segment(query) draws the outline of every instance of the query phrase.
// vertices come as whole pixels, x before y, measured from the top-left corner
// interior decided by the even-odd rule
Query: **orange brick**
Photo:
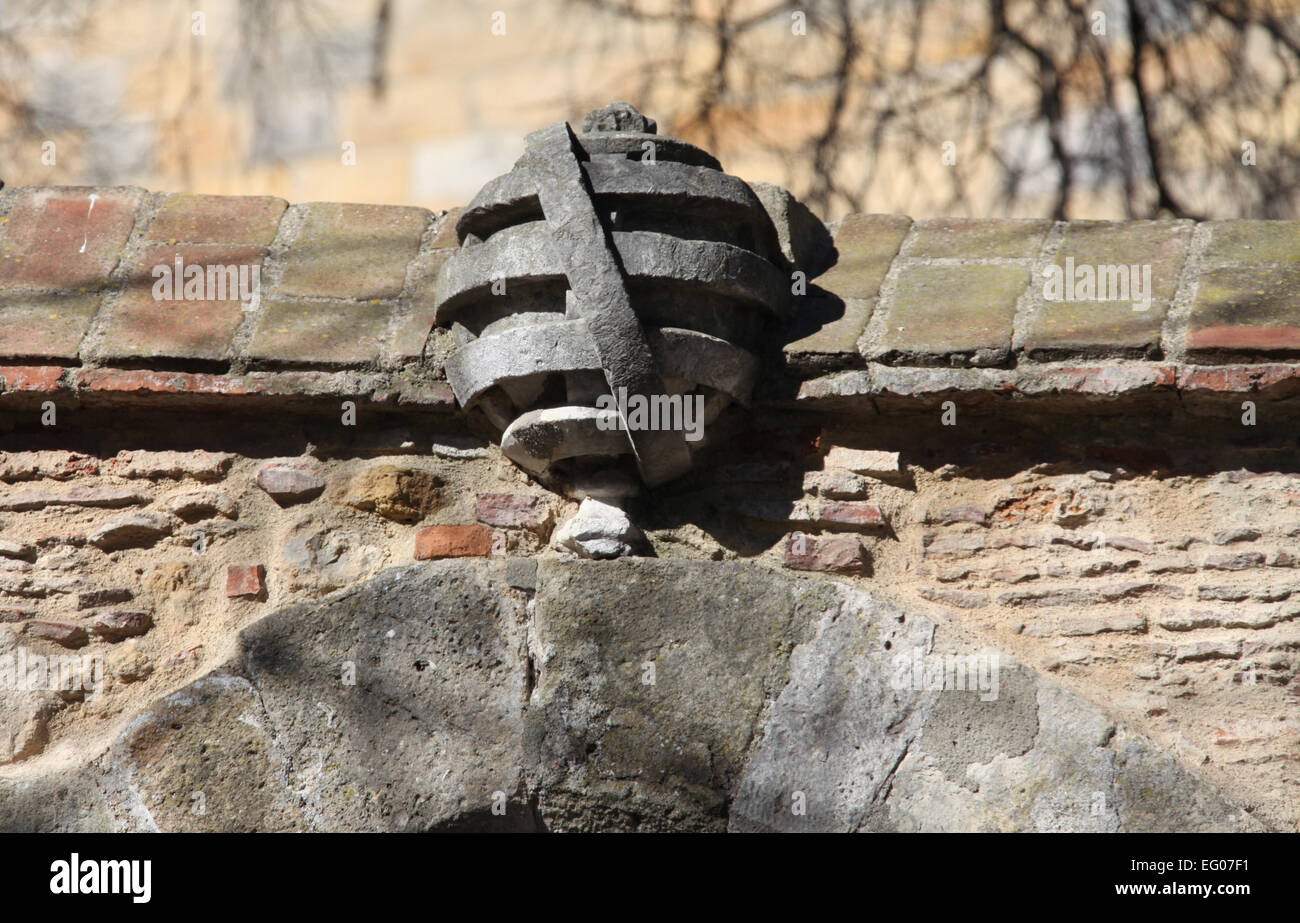
[[[492,551],[492,530],[476,525],[440,525],[418,528],[415,534],[415,560],[425,560],[450,557],[475,556],[486,556]]]
[[[265,571],[264,566],[260,565],[230,565],[227,569],[226,597],[259,597],[265,592]]]

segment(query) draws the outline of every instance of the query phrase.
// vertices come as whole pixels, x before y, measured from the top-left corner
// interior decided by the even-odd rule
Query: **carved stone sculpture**
[[[616,497],[635,489],[637,479],[652,487],[683,474],[707,439],[707,428],[730,403],[747,404],[758,369],[756,354],[764,336],[789,308],[791,267],[772,217],[753,187],[723,172],[713,156],[685,142],[657,135],[655,122],[622,102],[591,112],[577,133],[564,121],[531,134],[513,171],[488,183],[464,211],[455,227],[462,247],[443,267],[437,286],[437,321],[452,327],[458,346],[445,371],[462,407],[479,410],[498,431],[504,454],[550,487],[578,496]]]

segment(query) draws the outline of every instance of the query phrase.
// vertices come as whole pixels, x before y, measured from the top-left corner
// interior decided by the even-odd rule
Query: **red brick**
[[[435,294],[437,277],[442,266],[453,251],[448,249],[427,250],[417,257],[411,268],[411,302],[397,318],[389,350],[391,360],[398,362],[422,359],[424,347],[435,322]]]
[[[404,385],[399,392],[397,402],[398,406],[415,406],[428,409],[455,410],[459,406],[452,389],[446,382],[436,382],[429,385]]]
[[[260,268],[266,250],[257,247],[218,245],[155,247],[145,252],[131,269],[131,278],[126,289],[111,310],[99,354],[109,359],[146,357],[221,360],[228,358],[231,339],[243,317],[245,303],[238,288],[224,293],[206,290],[206,268],[223,266],[249,267],[250,284],[255,283],[253,266]],[[224,294],[224,298],[210,297],[199,299],[155,298],[155,291],[162,282],[154,277],[155,267],[168,267],[175,277],[175,263],[179,256],[184,267],[197,266],[205,269],[205,296]],[[173,278],[174,294],[183,293],[184,277]]]
[[[62,366],[0,366],[0,380],[4,381],[0,391],[7,392],[22,391],[47,393],[60,390],[60,380],[65,370]]]
[[[835,265],[816,279],[817,285],[843,298],[874,299],[897,252],[911,225],[911,220],[905,216],[855,214],[844,219],[833,240],[839,257]]]
[[[301,229],[288,250],[278,292],[283,295],[353,299],[394,298],[402,292],[408,266],[415,257],[433,214],[422,208],[331,203],[310,203],[299,207],[305,212]]]
[[[946,365],[955,357],[965,357],[973,365],[996,365],[1005,360],[1011,350],[1012,328],[1018,302],[1031,283],[1028,264],[967,265],[917,263],[906,266],[899,275],[892,298],[886,301],[888,309],[880,344],[873,356],[885,361]]]
[[[308,396],[323,395],[361,397],[365,396],[365,392],[356,388],[355,380],[344,374],[333,372],[305,371],[283,371],[274,373],[264,373],[257,379],[259,390],[267,395],[282,396]]]
[[[867,562],[859,539],[851,536],[838,536],[827,538],[816,538],[793,532],[787,539],[784,557],[784,565],[793,569],[839,573],[862,573],[867,567]]]
[[[927,517],[927,522],[938,522],[942,524],[971,523],[986,525],[988,521],[988,515],[982,510],[969,506],[949,506],[936,511],[932,517]]]
[[[226,596],[231,598],[240,597],[261,597],[265,591],[265,570],[263,565],[256,565],[231,565],[227,567]]]
[[[1300,382],[1300,366],[1269,365],[1263,366],[1205,368],[1188,368],[1179,373],[1178,387],[1181,391],[1192,391],[1238,393],[1258,391],[1286,381]]]
[[[145,237],[150,241],[239,244],[266,247],[274,238],[288,203],[281,199],[262,196],[222,196],[187,194],[175,194],[165,198]]]
[[[1204,254],[1206,265],[1228,264],[1291,263],[1300,261],[1300,222],[1292,221],[1231,219],[1205,223],[1212,236]]]
[[[1170,389],[1175,386],[1177,370],[1172,366],[1128,365],[1054,368],[1022,372],[1018,378],[1015,387],[1021,394],[1034,395],[1054,392],[1116,396],[1145,391]]]
[[[1199,279],[1196,297],[1191,307],[1186,337],[1187,352],[1195,359],[1220,359],[1237,354],[1249,361],[1300,354],[1300,325],[1296,321],[1295,306],[1300,294],[1300,266],[1285,266],[1227,267],[1207,271]]]
[[[551,520],[551,510],[542,498],[524,494],[492,493],[478,495],[475,506],[475,518],[480,522],[493,526],[536,530],[544,528]]]
[[[82,369],[76,375],[76,386],[79,390],[103,393],[134,394],[206,394],[243,395],[261,392],[265,386],[260,383],[210,374],[113,369]]]
[[[105,287],[133,228],[140,199],[139,191],[88,187],[28,187],[19,191],[8,220],[0,266],[0,287],[32,290],[91,290]],[[90,195],[96,195],[92,210]]]
[[[1026,337],[1025,348],[1029,358],[1048,360],[1078,356],[1153,357],[1158,355],[1162,325],[1175,292],[1193,227],[1190,221],[1070,221],[1054,262],[1059,267],[1089,267],[1098,274],[1102,266],[1151,266],[1150,303],[1135,311],[1131,300],[1044,301]],[[1046,277],[1040,273],[1034,277],[1034,287],[1041,293]],[[1067,277],[1062,280],[1068,285],[1075,281]]]
[[[879,527],[887,524],[884,515],[878,504],[867,502],[821,501],[817,518],[819,522],[862,527]]]
[[[101,295],[8,294],[0,298],[0,359],[50,359],[71,362],[77,360],[80,342],[99,307]]]
[[[941,218],[917,222],[915,238],[909,249],[908,257],[915,258],[1014,258],[1028,259],[1036,257],[1052,224],[1051,220],[1033,219],[973,219]]]
[[[248,348],[248,358],[270,364],[308,363],[315,365],[351,366],[375,361],[379,357],[380,343],[389,322],[392,306],[386,303],[332,303],[313,301],[271,301],[266,303],[261,317]]]
[[[479,525],[441,525],[418,528],[415,533],[415,560],[425,560],[450,557],[475,556],[485,556],[492,552],[493,531]]]
[[[1253,352],[1290,353],[1300,352],[1300,326],[1277,326],[1261,327],[1224,325],[1206,327],[1188,332],[1187,349],[1197,351]]]

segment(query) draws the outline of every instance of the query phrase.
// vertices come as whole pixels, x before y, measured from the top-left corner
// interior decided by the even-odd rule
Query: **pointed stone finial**
[[[643,115],[635,108],[626,102],[614,102],[589,112],[583,119],[582,128],[583,133],[604,132],[635,132],[649,134],[657,134],[657,124],[654,120]]]

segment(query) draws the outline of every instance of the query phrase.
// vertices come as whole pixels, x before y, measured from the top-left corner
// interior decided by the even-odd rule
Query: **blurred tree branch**
[[[659,114],[666,129],[708,147],[723,158],[753,155],[754,148],[785,166],[792,189],[823,215],[865,209],[958,214],[1141,217],[1285,217],[1300,214],[1300,6],[1290,0],[845,0],[567,0],[571,6],[647,30],[672,29],[678,40],[643,43],[661,51],[628,64],[646,73],[638,105]],[[945,141],[958,153],[955,164],[941,164]],[[799,14],[806,20],[806,36],[791,27]]]

